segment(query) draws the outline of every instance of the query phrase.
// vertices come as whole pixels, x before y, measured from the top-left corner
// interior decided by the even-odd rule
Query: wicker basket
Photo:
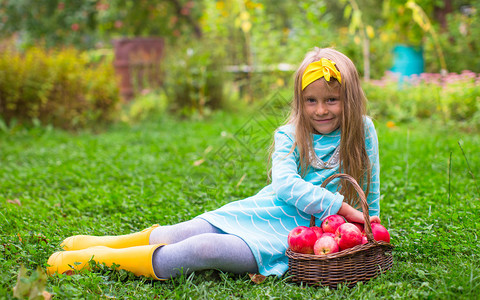
[[[335,174],[326,179],[321,186],[324,187],[331,181],[336,178],[340,178],[352,184],[360,197],[365,223],[364,227],[368,242],[364,245],[360,245],[335,253],[321,256],[310,254],[303,254],[294,252],[289,248],[286,253],[289,260],[289,269],[288,271],[291,281],[298,283],[302,282],[311,285],[321,285],[336,288],[340,283],[352,287],[359,282],[365,282],[385,272],[393,266],[393,258],[392,253],[393,245],[382,241],[378,242],[374,240],[372,232],[368,210],[368,206],[364,192],[357,183],[354,178],[346,174]],[[310,227],[315,226],[315,217],[311,216]]]

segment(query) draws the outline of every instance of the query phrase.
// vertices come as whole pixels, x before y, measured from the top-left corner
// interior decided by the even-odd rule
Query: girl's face
[[[338,83],[335,85],[330,85],[323,79],[319,79],[310,84],[303,90],[304,112],[305,116],[312,126],[315,134],[328,134],[340,127],[343,107],[342,106],[342,100],[340,96],[340,86]]]

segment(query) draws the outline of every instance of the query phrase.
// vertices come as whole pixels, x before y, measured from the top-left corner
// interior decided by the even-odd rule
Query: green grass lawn
[[[203,212],[255,193],[267,183],[267,152],[278,118],[258,110],[252,114],[215,113],[204,121],[177,120],[167,117],[133,126],[117,125],[100,133],[68,133],[47,128],[13,129],[0,133],[0,298],[11,299],[21,264],[32,272],[39,266],[44,268],[49,255],[60,249],[59,244],[65,237],[76,234],[124,234],[144,229],[156,223],[169,224],[187,220]],[[459,132],[451,128],[440,128],[424,122],[389,128],[379,120],[376,124],[380,142],[381,158],[382,222],[391,232],[394,249],[394,267],[384,275],[350,289],[343,286],[337,290],[315,287],[303,287],[290,283],[287,278],[268,277],[261,285],[252,283],[248,275],[240,276],[211,271],[202,272],[164,282],[158,282],[136,277],[125,271],[116,271],[100,266],[97,272],[85,272],[78,275],[48,278],[46,288],[57,299],[89,298],[186,299],[271,299],[355,298],[362,299],[394,298],[429,299],[476,299],[480,293],[480,243],[478,235],[480,227],[480,139],[478,134]]]

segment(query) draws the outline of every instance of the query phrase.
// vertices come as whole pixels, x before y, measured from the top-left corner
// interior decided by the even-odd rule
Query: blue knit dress
[[[275,150],[272,157],[272,182],[261,190],[254,196],[227,204],[216,210],[208,212],[198,216],[226,233],[235,235],[243,239],[249,246],[257,262],[259,273],[266,276],[271,275],[281,276],[288,270],[288,259],[285,254],[288,247],[287,236],[292,229],[298,226],[309,226],[311,214],[316,217],[318,226],[327,216],[338,213],[344,197],[337,192],[339,180],[337,179],[328,184],[326,188],[319,187],[326,178],[338,172],[339,168],[338,164],[331,169],[322,169],[312,168],[303,179],[299,173],[299,155],[297,149],[290,153],[295,140],[294,135],[295,130],[293,125],[288,124],[277,129],[274,136],[275,144]],[[380,206],[378,141],[373,123],[369,118],[365,118],[366,150],[373,165],[370,192],[367,198],[370,216],[379,215]],[[313,135],[313,144],[316,156],[326,163],[332,156],[340,143],[340,128],[326,135]]]

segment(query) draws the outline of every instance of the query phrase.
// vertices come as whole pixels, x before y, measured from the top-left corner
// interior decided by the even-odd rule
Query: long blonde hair
[[[364,117],[366,113],[366,104],[367,100],[361,87],[358,73],[354,64],[347,56],[331,48],[325,48],[321,49],[316,47],[305,56],[295,75],[295,82],[294,93],[290,115],[288,123],[295,125],[295,143],[292,150],[297,147],[300,159],[300,168],[302,177],[305,176],[312,163],[309,153],[314,151],[312,137],[313,129],[304,112],[304,100],[301,86],[302,74],[308,65],[323,58],[327,58],[334,62],[341,74],[342,80],[340,86],[341,100],[343,106],[341,122],[340,161],[340,172],[348,174],[354,178],[364,190],[366,195],[368,195],[371,178],[371,168],[369,159],[366,151],[365,140]],[[358,199],[355,189],[349,184],[342,184],[339,192],[344,196],[347,203],[358,207]],[[325,81],[330,85],[339,84],[335,79],[329,82]]]

